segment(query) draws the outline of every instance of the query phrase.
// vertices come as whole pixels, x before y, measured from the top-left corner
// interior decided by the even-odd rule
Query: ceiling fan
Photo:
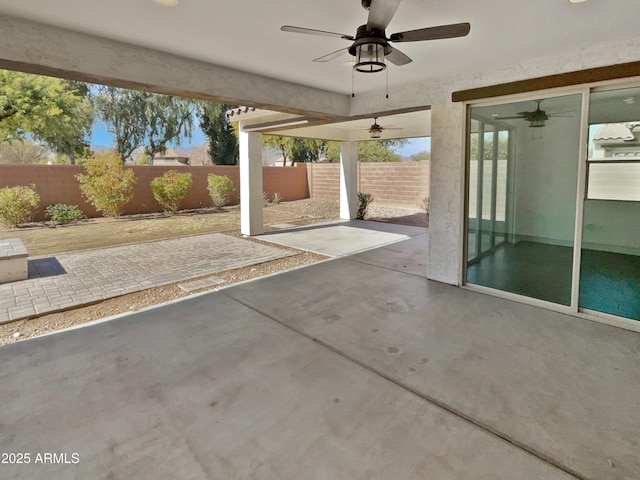
[[[549,114],[540,108],[541,100],[536,100],[537,107],[535,110],[531,111],[518,112],[516,116],[494,116],[492,117],[499,120],[516,119],[523,119],[529,123],[529,127],[538,128],[543,127],[547,124],[545,123],[549,118],[560,117],[571,117],[571,115],[557,114]]]
[[[381,135],[384,130],[400,130],[404,129],[400,127],[396,127],[392,125],[382,126],[377,123],[377,117],[374,117],[374,123],[369,127],[364,129],[370,133],[370,138],[375,139],[380,139]]]
[[[352,42],[350,46],[315,59],[314,62],[326,62],[339,57],[347,52],[355,58],[354,70],[366,73],[373,73],[382,71],[386,69],[385,59],[398,66],[410,63],[412,59],[389,43],[410,42],[462,37],[467,35],[470,30],[470,23],[462,23],[430,27],[395,33],[387,37],[385,30],[395,14],[401,0],[361,0],[362,6],[369,11],[367,23],[357,28],[356,36],[287,25],[281,27],[281,31],[335,37]]]

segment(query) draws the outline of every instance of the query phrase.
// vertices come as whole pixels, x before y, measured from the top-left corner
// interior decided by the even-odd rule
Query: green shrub
[[[207,178],[207,188],[212,199],[214,207],[218,210],[228,202],[229,198],[229,194],[235,190],[233,182],[226,176],[220,176],[213,174],[209,174]]]
[[[420,208],[426,212],[427,216],[429,216],[430,206],[430,197],[426,196],[428,197],[424,197],[421,201]]]
[[[120,217],[124,206],[133,198],[133,186],[136,181],[134,173],[131,169],[124,168],[118,155],[114,152],[109,152],[104,154],[97,155],[84,164],[85,174],[76,175],[83,195],[93,206],[105,216],[110,217]]]
[[[4,224],[10,227],[15,227],[21,224],[31,221],[34,212],[38,205],[40,200],[39,196],[35,190],[35,185],[25,186],[8,187],[0,189],[0,221]]]
[[[188,193],[192,185],[192,173],[179,173],[175,170],[169,170],[161,177],[156,177],[149,183],[154,197],[163,208],[168,212],[172,214],[177,211],[180,203]]]
[[[356,218],[362,220],[364,219],[367,211],[368,205],[373,199],[372,194],[357,192],[358,202],[358,207],[357,214]]]
[[[84,217],[83,212],[79,209],[77,205],[70,205],[60,203],[46,206],[45,212],[46,216],[53,222],[57,224],[66,224],[75,223]]]

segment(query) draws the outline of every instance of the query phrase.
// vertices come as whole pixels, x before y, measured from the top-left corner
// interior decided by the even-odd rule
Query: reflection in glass
[[[580,278],[579,307],[633,319],[640,320],[640,88],[593,92],[590,97],[589,132],[586,197],[584,205]]]
[[[581,94],[538,100],[472,108],[469,141],[469,201],[467,282],[565,305],[571,305],[571,292],[580,127]],[[540,124],[543,114],[547,118]]]

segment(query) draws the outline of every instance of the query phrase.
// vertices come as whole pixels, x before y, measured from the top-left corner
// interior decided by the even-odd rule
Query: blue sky
[[[409,139],[409,143],[396,151],[399,155],[408,157],[414,154],[425,151],[430,152],[431,150],[431,137],[421,137],[419,138],[415,138]]]
[[[112,134],[108,132],[105,124],[100,121],[96,121],[94,124],[92,129],[91,144],[97,146],[111,147],[113,144],[114,138]],[[179,146],[190,147],[194,145],[200,145],[205,143],[205,136],[199,128],[195,128],[190,142],[184,142]],[[175,144],[170,146],[175,148]]]
[[[93,127],[92,132],[91,145],[98,146],[111,147],[113,144],[113,135],[107,131],[106,125],[100,121],[96,121]],[[430,137],[413,138],[404,146],[396,151],[399,155],[408,157],[414,154],[424,151],[430,151]],[[192,137],[191,142],[184,142],[177,147],[190,147],[196,145],[200,145],[206,142],[205,136],[201,130],[195,126]],[[170,145],[175,148],[177,145]]]

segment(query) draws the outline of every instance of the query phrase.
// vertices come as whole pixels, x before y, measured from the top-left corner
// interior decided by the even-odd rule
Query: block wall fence
[[[419,207],[422,198],[429,196],[429,162],[407,162],[403,163],[363,163],[358,166],[358,191],[372,194],[376,202],[394,206]],[[82,196],[75,175],[83,172],[82,166],[62,165],[12,165],[0,165],[0,188],[34,184],[40,197],[40,206],[35,216],[35,220],[44,220],[44,207],[58,203],[76,205],[89,217],[101,216]],[[153,197],[149,184],[153,178],[160,176],[170,169],[193,173],[193,184],[189,194],[181,204],[181,209],[192,209],[212,206],[207,187],[207,174],[226,175],[236,184],[236,190],[231,196],[230,205],[238,204],[239,167],[235,166],[188,166],[182,167],[160,166],[132,166],[127,168],[134,170],[137,180],[134,190],[134,199],[123,209],[125,214],[160,212],[161,208]],[[263,191],[270,197],[277,191],[285,201],[309,198],[339,199],[339,164],[309,164],[299,163],[292,167],[263,167]]]
[[[358,163],[358,191],[360,192],[372,194],[374,202],[386,205],[410,208],[420,207],[423,199],[430,196],[430,161],[419,161],[421,162]],[[310,194],[311,198],[339,199],[339,188],[340,168],[339,164],[307,164],[307,172]]]
[[[40,197],[40,206],[35,215],[35,220],[43,220],[46,206],[58,203],[76,205],[89,217],[101,216],[82,196],[75,175],[85,172],[81,166],[61,165],[15,165],[0,165],[0,188],[13,186],[34,184]],[[137,180],[134,189],[134,196],[132,201],[124,207],[124,214],[159,212],[163,210],[154,198],[149,185],[152,179],[159,176],[172,169],[182,172],[192,173],[193,184],[188,195],[181,203],[180,209],[192,209],[212,206],[212,202],[207,190],[207,174],[227,175],[237,188],[230,196],[230,205],[237,205],[239,201],[239,168],[235,166],[186,166],[182,167],[160,166],[132,166],[127,168],[134,170]],[[264,191],[269,195],[277,191],[285,198],[292,200],[309,198],[305,165],[301,167],[280,167],[276,173],[271,167],[264,167],[263,172]]]

